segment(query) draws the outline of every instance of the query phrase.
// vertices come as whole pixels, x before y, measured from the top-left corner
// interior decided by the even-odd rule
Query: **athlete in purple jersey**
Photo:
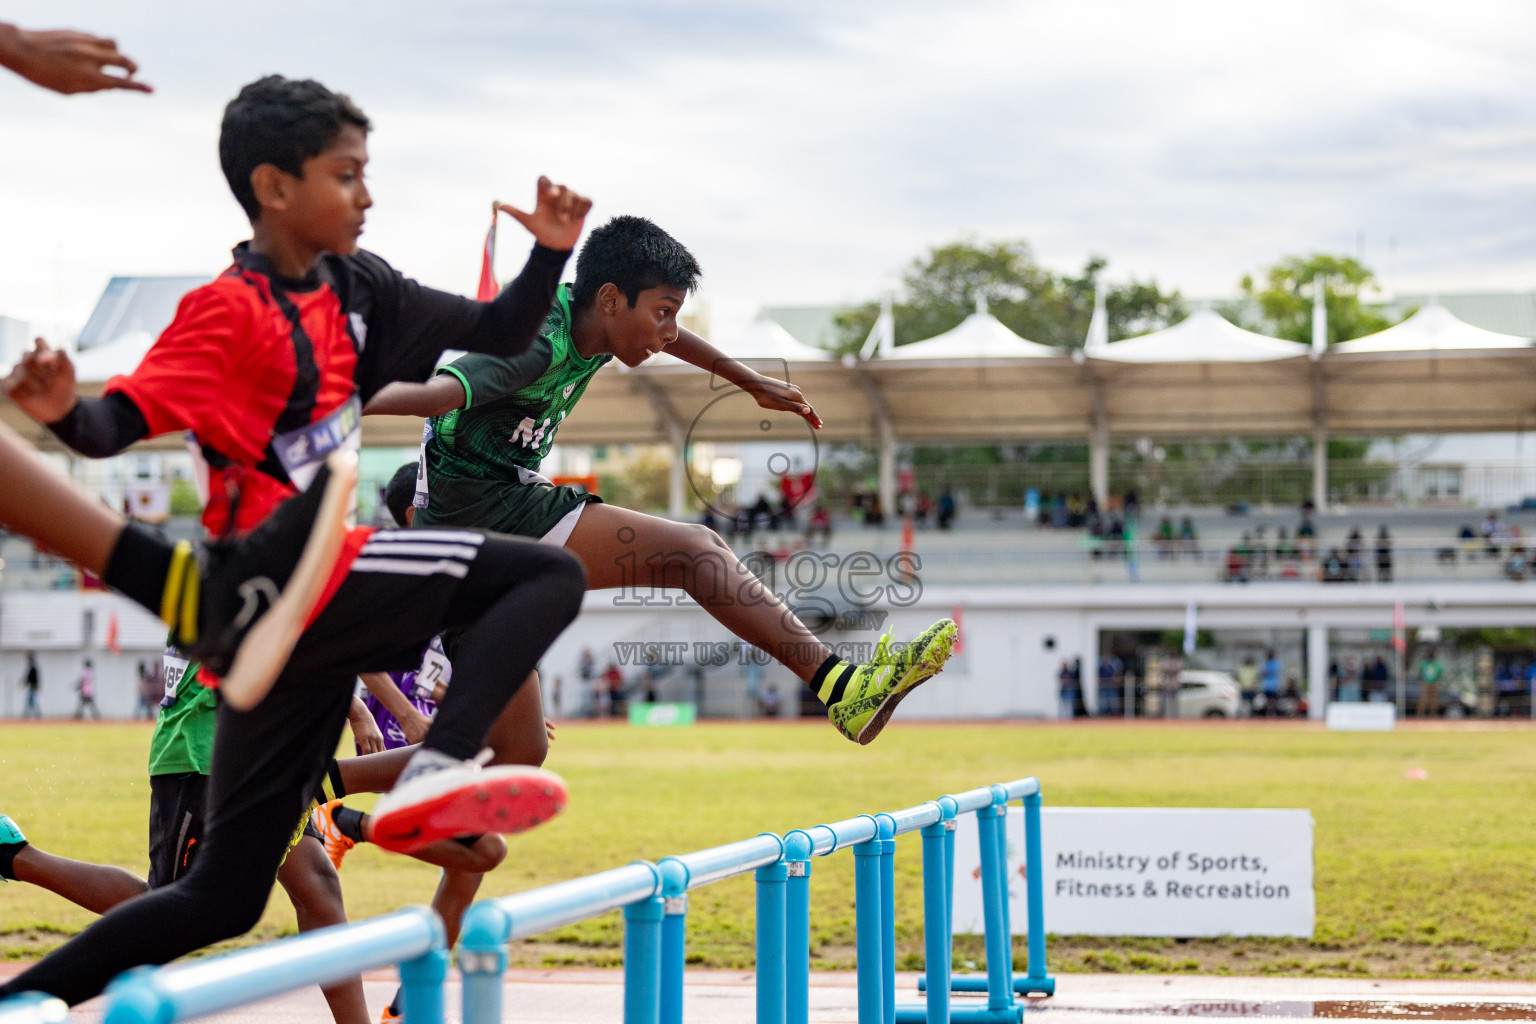
[[[417,669],[403,672],[375,673],[362,677],[368,691],[362,698],[384,737],[386,748],[395,749],[419,742],[436,711],[437,705],[451,677],[451,666],[445,654],[440,638],[434,637],[424,650],[421,664]]]

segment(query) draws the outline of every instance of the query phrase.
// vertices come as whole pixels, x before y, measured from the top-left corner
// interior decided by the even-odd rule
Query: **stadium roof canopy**
[[[1107,485],[1107,451],[1113,439],[1206,436],[1387,435],[1415,432],[1514,431],[1536,429],[1536,349],[1527,340],[1478,331],[1432,305],[1396,328],[1323,351],[1241,330],[1206,310],[1169,329],[1069,354],[1020,340],[985,314],[974,315],[953,332],[865,359],[834,359],[763,323],[720,346],[760,371],[798,385],[826,423],[817,440],[873,444],[882,452],[882,491],[894,486],[894,451],[897,443],[1087,440],[1099,489]],[[810,440],[810,430],[794,414],[768,411],[724,380],[668,357],[659,357],[634,370],[611,362],[594,377],[576,415],[562,425],[560,438],[568,444],[666,443],[680,450],[691,442]],[[406,417],[365,417],[365,445],[413,447],[420,438],[420,422]],[[0,417],[30,437],[51,444],[49,436],[5,402]],[[125,361],[144,338],[138,334],[110,350]],[[110,357],[105,350],[80,356],[83,368]],[[81,379],[81,394],[98,394],[101,384]],[[926,359],[935,341],[953,354]],[[969,338],[975,343],[957,352],[948,343]],[[681,508],[681,478],[674,475],[674,493]],[[180,438],[167,438],[160,446],[180,447]]]

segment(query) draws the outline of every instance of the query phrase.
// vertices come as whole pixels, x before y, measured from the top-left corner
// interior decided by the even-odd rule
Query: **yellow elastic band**
[[[179,635],[183,644],[188,645],[196,642],[198,638],[197,621],[200,577],[194,562],[187,574],[182,590]]]
[[[187,566],[192,556],[192,545],[188,540],[177,541],[173,549],[171,564],[165,582],[160,613],[160,617],[167,626],[175,627],[177,619],[178,601]]]

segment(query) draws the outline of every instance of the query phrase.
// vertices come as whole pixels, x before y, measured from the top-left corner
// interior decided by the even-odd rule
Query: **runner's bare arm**
[[[722,352],[701,337],[680,326],[677,339],[665,349],[669,354],[718,376],[750,393],[762,408],[794,412],[807,420],[813,428],[821,428],[822,421],[797,387],[760,373]]]
[[[384,737],[372,715],[360,698],[354,696],[349,713],[349,725],[360,754],[368,754],[380,752],[386,749]]]
[[[396,382],[388,385],[368,401],[363,410],[364,414],[399,415],[434,417],[463,407],[466,399],[465,389],[461,381],[451,373],[442,373],[423,383]]]
[[[421,743],[431,721],[414,707],[386,673],[363,673],[360,677],[369,691],[399,722],[409,743]]]

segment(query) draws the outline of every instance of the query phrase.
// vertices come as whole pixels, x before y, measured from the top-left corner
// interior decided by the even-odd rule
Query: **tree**
[[[1026,241],[983,243],[959,241],[930,249],[925,257],[914,259],[903,274],[901,294],[893,305],[896,345],[922,340],[950,330],[976,309],[977,298],[985,298],[989,312],[1008,328],[1028,340],[1066,348],[1082,347],[1092,314],[1095,290],[1107,261],[1099,256],[1090,257],[1078,276],[1058,275],[1037,263]],[[1187,311],[1178,292],[1163,293],[1154,282],[1133,282],[1109,288],[1106,294],[1106,310],[1111,341],[1161,327],[1181,319]],[[878,303],[868,303],[837,313],[838,353],[857,352],[869,335],[879,311]]]
[[[1329,345],[1375,333],[1392,325],[1390,321],[1366,309],[1361,303],[1361,293],[1375,284],[1374,273],[1351,257],[1316,253],[1308,257],[1288,256],[1267,269],[1264,275],[1265,287],[1258,289],[1251,274],[1241,278],[1240,287],[1245,297],[1257,305],[1264,322],[1259,328],[1279,337],[1303,343],[1311,343],[1315,280],[1320,274],[1323,278]]]

